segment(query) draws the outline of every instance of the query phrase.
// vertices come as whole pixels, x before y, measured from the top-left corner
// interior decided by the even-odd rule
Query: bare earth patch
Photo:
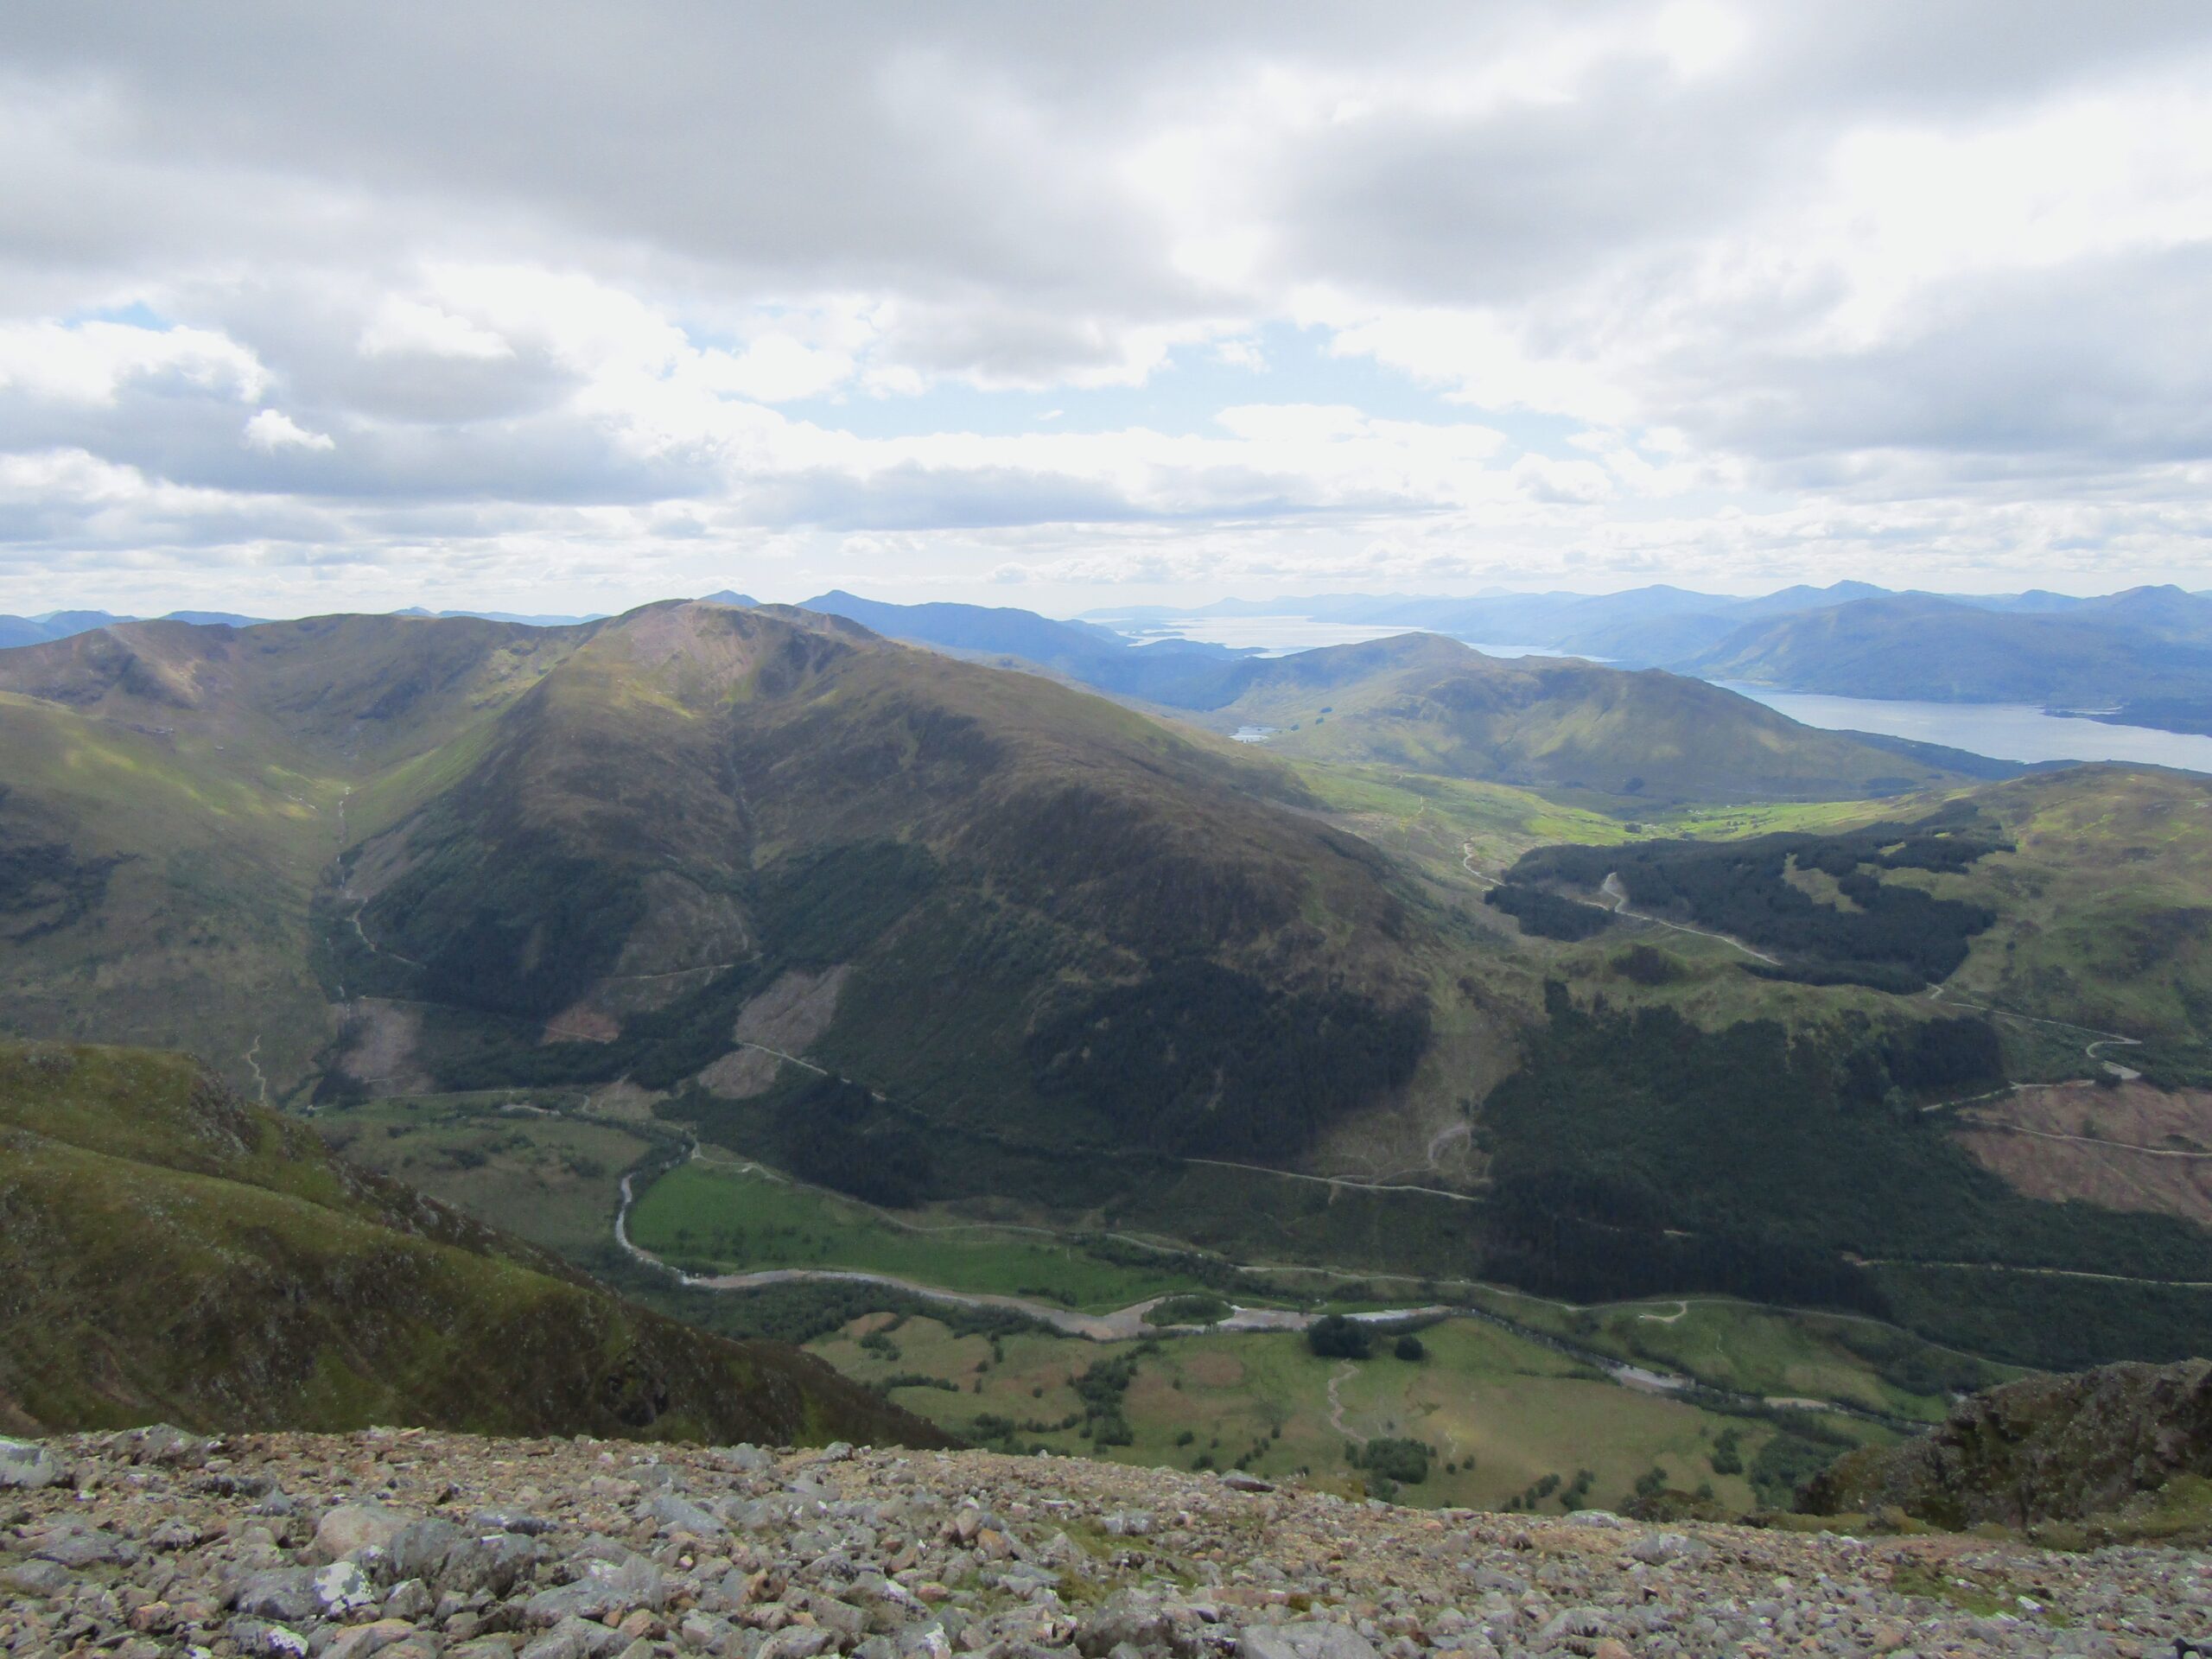
[[[413,1058],[421,1028],[421,1011],[410,1005],[374,999],[360,999],[347,1005],[345,1015],[349,1039],[340,1065],[346,1074],[374,1090],[397,1094],[421,1092],[433,1087],[433,1079]]]
[[[602,1086],[588,1097],[587,1109],[595,1116],[639,1122],[655,1122],[653,1106],[664,1096],[625,1079]]]
[[[782,1064],[777,1057],[760,1049],[746,1048],[731,1051],[700,1072],[696,1081],[715,1096],[732,1100],[750,1098],[766,1091],[772,1084]]]
[[[2024,1090],[1965,1113],[1956,1137],[1972,1156],[2027,1196],[2050,1200],[2080,1199],[2117,1210],[2163,1213],[2212,1226],[2212,1090],[2164,1091],[2139,1082],[2108,1088],[2084,1083]]]
[[[826,1033],[835,1017],[838,999],[850,972],[849,964],[839,964],[818,975],[792,969],[779,977],[767,989],[747,1002],[739,1014],[734,1033],[737,1041],[756,1043],[791,1054],[801,1054]]]
[[[588,996],[547,1020],[540,1039],[541,1045],[568,1041],[612,1042],[620,1034],[620,1021],[613,1014],[593,1005]]]

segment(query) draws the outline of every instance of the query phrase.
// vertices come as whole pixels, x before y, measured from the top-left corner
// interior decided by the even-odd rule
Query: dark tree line
[[[1611,919],[1607,912],[1595,905],[1563,898],[1543,888],[1516,883],[1492,887],[1484,894],[1484,903],[1514,917],[1526,932],[1567,942],[1584,940],[1605,930]]]
[[[1965,958],[1971,939],[1995,919],[1989,909],[1881,880],[1881,872],[1908,868],[1955,873],[2007,846],[1969,823],[1944,821],[1920,826],[1879,825],[1838,835],[1779,834],[1728,842],[1656,841],[1618,848],[1554,845],[1524,854],[1510,872],[1515,884],[1546,882],[1593,888],[1615,872],[1638,908],[1732,935],[1789,957],[1787,969],[1754,971],[1815,982],[1865,982],[1901,991],[1946,978]],[[1797,869],[1829,875],[1852,907],[1821,903],[1786,879],[1793,860]]]

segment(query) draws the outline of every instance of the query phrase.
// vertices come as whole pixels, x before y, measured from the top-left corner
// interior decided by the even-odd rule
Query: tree
[[[1398,1337],[1392,1351],[1398,1360],[1417,1363],[1427,1357],[1427,1350],[1418,1336],[1409,1332]]]
[[[1371,1351],[1372,1334],[1364,1325],[1339,1314],[1329,1314],[1317,1320],[1307,1331],[1308,1347],[1316,1357],[1359,1360],[1368,1357]]]

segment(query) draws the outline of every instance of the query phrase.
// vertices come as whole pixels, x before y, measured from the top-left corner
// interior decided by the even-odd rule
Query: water
[[[2002,760],[2026,762],[2050,760],[2123,761],[2212,772],[2212,737],[2050,715],[2030,704],[1950,703],[1866,699],[1780,690],[1747,683],[1719,682],[1804,724],[1824,728],[1856,730],[1940,744]]]

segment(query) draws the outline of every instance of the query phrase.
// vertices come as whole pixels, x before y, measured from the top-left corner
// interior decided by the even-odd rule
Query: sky
[[[1606,590],[1658,581],[1739,594],[1843,577],[1960,592],[2212,581],[2212,7],[2000,3],[1166,4],[331,3],[13,2],[0,41],[0,612],[457,608],[588,612],[728,588],[789,601],[839,585],[887,600],[972,600],[1048,611],[1316,591]]]

